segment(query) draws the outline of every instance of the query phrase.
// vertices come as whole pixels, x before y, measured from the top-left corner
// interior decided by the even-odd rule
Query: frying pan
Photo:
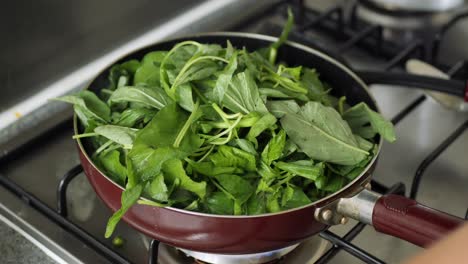
[[[214,215],[167,207],[163,208],[136,204],[124,215],[123,220],[139,231],[161,242],[184,249],[201,252],[225,254],[246,254],[263,252],[284,248],[302,241],[332,225],[346,222],[346,218],[352,218],[375,227],[377,231],[399,237],[420,246],[426,246],[443,236],[463,223],[461,219],[427,207],[402,196],[377,194],[366,188],[371,179],[371,174],[376,165],[380,146],[377,154],[362,173],[339,191],[309,205],[277,213],[248,216]],[[463,96],[466,84],[459,82],[401,74],[396,75],[376,72],[362,74],[363,80],[351,70],[325,54],[297,43],[287,42],[278,52],[278,60],[286,62],[290,65],[303,65],[317,69],[322,79],[332,86],[334,95],[345,96],[351,105],[364,101],[373,109],[379,111],[377,104],[369,92],[365,81],[415,86]],[[193,40],[203,43],[214,43],[225,45],[227,38],[235,46],[253,50],[270,45],[276,38],[254,34],[238,33],[210,33],[165,41],[142,49],[125,56],[115,63],[133,59],[141,59],[146,53],[156,50],[170,50],[175,43],[186,40]],[[112,211],[118,210],[121,205],[120,201],[123,187],[115,183],[94,165],[90,158],[91,146],[85,139],[78,139],[78,146],[80,159],[86,175],[97,194]],[[95,91],[108,85],[107,77],[110,66],[97,75],[88,88]],[[79,134],[82,130],[75,115],[75,134]],[[378,145],[382,144],[381,138]]]

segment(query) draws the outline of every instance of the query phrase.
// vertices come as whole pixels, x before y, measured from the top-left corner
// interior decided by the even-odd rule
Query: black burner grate
[[[297,17],[298,22],[292,34],[299,41],[315,46],[314,42],[306,38],[304,33],[313,28],[325,32],[343,43],[337,51],[329,51],[331,55],[345,53],[354,47],[363,48],[373,55],[386,60],[383,70],[388,70],[398,67],[410,57],[414,57],[437,64],[437,56],[440,44],[446,31],[462,19],[467,18],[468,14],[458,15],[438,32],[434,36],[433,40],[427,44],[421,40],[417,39],[409,43],[404,47],[396,48],[395,44],[383,39],[381,26],[373,25],[362,25],[352,10],[348,23],[344,23],[344,9],[340,6],[333,7],[324,12],[319,12],[306,7],[301,0],[297,1],[282,1],[266,11],[260,16],[248,20],[232,29],[242,28],[269,15],[281,13],[285,14],[286,5],[291,5]],[[87,245],[113,263],[131,263],[130,261],[75,224],[67,218],[67,188],[70,182],[78,175],[83,172],[81,165],[77,165],[69,170],[62,178],[57,188],[57,209],[53,209],[8,178],[0,174],[0,184],[12,192],[60,226],[73,234]],[[352,241],[364,228],[366,224],[358,223],[345,236],[340,236],[330,231],[321,231],[320,236],[332,243],[333,247],[326,252],[316,263],[328,263],[339,251],[343,250],[366,263],[386,263],[352,243]],[[415,198],[427,167],[431,165],[443,151],[447,149],[458,137],[466,131],[468,124],[468,119],[449,136],[433,151],[423,160],[414,176],[410,194],[410,198]],[[426,100],[426,96],[422,95],[408,105],[392,119],[393,124],[397,124]],[[394,193],[404,195],[406,187],[401,183],[397,183],[389,188],[373,180],[372,189],[381,193]],[[461,61],[448,68],[447,75],[452,76],[457,76],[467,72],[468,61]],[[159,241],[152,240],[149,247],[148,264],[157,263]],[[1,158],[2,163],[12,155],[20,151],[14,151]],[[351,9],[356,10],[357,1]],[[468,220],[468,210],[465,216]],[[428,49],[430,56],[425,53]]]

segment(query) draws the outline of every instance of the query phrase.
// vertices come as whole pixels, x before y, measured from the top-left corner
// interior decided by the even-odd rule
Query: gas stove
[[[50,262],[63,263],[249,263],[396,263],[422,250],[402,240],[377,233],[373,228],[350,220],[346,225],[334,226],[302,243],[283,249],[251,255],[215,255],[174,248],[144,236],[123,223],[119,224],[115,233],[123,243],[104,239],[103,234],[110,212],[96,196],[82,172],[75,145],[72,139],[71,112],[56,107],[54,111],[38,110],[54,114],[23,117],[32,119],[43,118],[44,122],[37,122],[25,132],[16,125],[14,134],[6,125],[1,135],[9,140],[0,146],[0,220],[24,237],[50,257]],[[418,27],[394,27],[381,19],[382,13],[398,22],[402,13],[376,5],[386,1],[297,1],[260,1],[243,16],[227,25],[222,23],[222,12],[233,14],[246,10],[248,0],[236,5],[224,1],[208,10],[219,14],[215,17],[200,9],[187,11],[196,18],[189,28],[173,30],[175,34],[220,30],[253,32],[278,36],[285,21],[286,7],[290,4],[298,19],[290,38],[328,53],[354,69],[368,69],[390,71],[403,71],[409,59],[426,62],[440,70],[446,78],[466,79],[468,75],[468,48],[461,44],[468,40],[468,33],[463,31],[468,22],[463,3],[457,3],[457,13],[450,9],[423,11],[423,20],[443,15],[445,20],[425,29],[421,21]],[[371,186],[377,192],[405,194],[437,209],[466,218],[468,202],[468,165],[465,154],[468,144],[468,117],[463,107],[448,107],[435,100],[432,94],[422,90],[372,84],[371,90],[384,114],[395,124],[398,138],[394,144],[384,144]],[[164,34],[152,34],[120,47],[119,52],[163,38]],[[111,58],[98,59],[93,68],[86,68],[81,73],[98,72],[101,64]],[[76,84],[62,88],[68,92],[77,90]],[[159,27],[151,32],[162,32]]]

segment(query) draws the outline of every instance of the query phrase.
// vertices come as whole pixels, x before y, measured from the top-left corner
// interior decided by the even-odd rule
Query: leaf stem
[[[195,118],[198,114],[199,106],[200,104],[198,99],[195,104],[192,112],[182,128],[177,136],[173,145],[176,148],[178,148],[185,135],[189,128],[191,124],[195,121]]]
[[[204,156],[200,158],[197,162],[202,162],[205,158],[209,156],[213,150],[215,146],[216,145],[212,145],[210,149],[206,152]]]
[[[88,137],[98,136],[100,134],[94,133],[96,132],[92,132],[90,133],[86,133],[75,135],[72,136],[73,139],[76,139]]]
[[[224,121],[228,122],[227,118],[228,119],[234,119],[240,117],[238,116],[242,116],[242,113],[231,114],[227,114],[215,103],[212,104],[213,109],[217,112]]]
[[[230,134],[228,138],[229,139],[232,135],[231,131],[236,127],[242,118],[242,115],[240,115],[236,120],[230,127],[226,129],[222,132],[216,135],[209,139],[208,138],[208,142],[211,142],[223,136],[224,135],[229,133]]]
[[[96,155],[96,156],[112,144],[113,142],[112,140],[108,140],[107,142],[102,145],[95,151],[94,155]]]
[[[230,62],[221,57],[215,56],[201,56],[192,60],[192,59],[189,60],[180,71],[176,77],[173,84],[171,86],[169,90],[172,92],[170,93],[174,93],[174,89],[178,86],[181,81],[180,80],[181,78],[188,69],[196,63],[201,61],[204,60],[210,60],[208,59],[214,60],[218,60],[226,63]]]
[[[167,94],[173,99],[175,100],[175,95],[170,93],[170,88],[168,78],[166,72],[165,66],[167,61],[172,54],[178,49],[184,46],[190,45],[194,45],[195,46],[199,49],[203,45],[195,41],[183,41],[174,46],[166,55],[161,62],[160,69],[160,78],[161,86],[165,89]]]

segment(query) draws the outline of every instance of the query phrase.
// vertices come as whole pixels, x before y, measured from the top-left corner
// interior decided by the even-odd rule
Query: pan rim
[[[351,189],[353,185],[360,181],[365,177],[371,178],[370,174],[366,175],[376,161],[380,153],[384,139],[380,136],[376,153],[372,159],[362,172],[353,180],[336,192],[304,206],[294,208],[274,213],[267,213],[255,215],[218,215],[186,210],[169,206],[160,208],[175,211],[184,214],[214,218],[250,219],[260,217],[268,217],[286,214],[312,207],[327,201],[330,203],[345,196],[346,191]],[[155,45],[178,40],[182,41],[192,38],[210,36],[232,37],[241,37],[260,40],[265,40],[271,42],[277,41],[277,37],[254,33],[221,31],[219,32],[209,32],[186,35],[165,39],[140,47],[120,56],[97,73],[88,83],[83,90],[88,90],[90,86],[101,73],[109,69],[117,62],[131,54],[135,53]],[[320,57],[332,63],[354,79],[366,92],[374,104],[378,113],[381,113],[379,106],[371,93],[367,85],[355,72],[332,57],[322,52],[302,44],[288,40],[282,45],[287,45],[297,49],[300,49]],[[79,149],[89,164],[112,184],[123,191],[126,189],[114,181],[98,168],[90,158],[82,145],[81,138],[76,139]],[[74,135],[78,135],[78,119],[75,112],[73,118]],[[151,201],[150,199],[141,196],[138,200]],[[354,194],[360,191],[360,189],[356,189]]]

